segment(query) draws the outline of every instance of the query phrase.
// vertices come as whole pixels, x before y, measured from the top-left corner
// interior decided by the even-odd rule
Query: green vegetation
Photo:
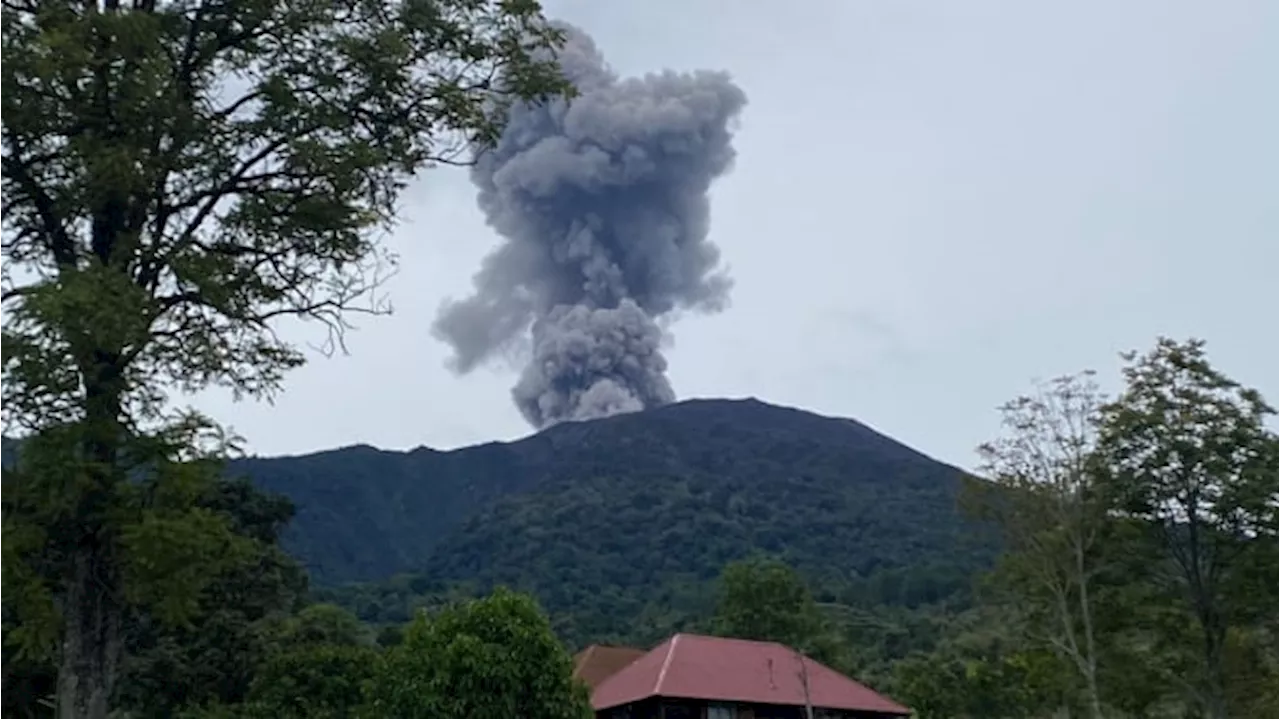
[[[1050,382],[1003,408],[1007,434],[980,449],[989,481],[963,481],[939,466],[933,488],[953,488],[942,511],[929,515],[930,495],[908,482],[876,482],[850,458],[919,473],[928,461],[853,425],[746,402],[699,401],[570,429],[565,464],[596,451],[615,455],[630,478],[545,482],[507,495],[462,523],[425,558],[423,571],[381,583],[317,588],[316,595],[344,605],[375,625],[395,626],[419,607],[434,607],[506,583],[532,592],[551,612],[558,634],[574,648],[595,640],[648,646],[676,630],[784,640],[915,707],[922,717],[1028,717],[1068,710],[1077,716],[1215,716],[1212,701],[1224,702],[1229,716],[1259,716],[1275,695],[1274,618],[1270,613],[1275,583],[1275,435],[1265,428],[1267,407],[1205,366],[1200,344],[1161,341],[1150,355],[1130,358],[1128,390],[1115,400],[1102,395],[1089,373]],[[1140,431],[1132,408],[1160,406],[1138,392],[1135,372],[1154,363],[1175,367],[1181,405],[1165,408],[1202,434],[1182,445],[1207,447],[1192,479],[1248,501],[1231,514],[1237,527],[1200,528],[1200,543],[1215,542],[1213,576],[1235,589],[1218,595],[1220,616],[1230,616],[1218,665],[1222,689],[1216,701],[1195,597],[1182,570],[1189,525],[1154,515],[1133,499],[1133,487],[1144,486],[1123,447],[1148,461],[1159,455],[1159,434]],[[700,465],[675,478],[642,469],[653,459],[627,452],[639,444],[675,468],[696,445],[680,444],[678,431],[717,444],[738,438],[733,470],[755,482],[723,481]],[[894,491],[914,498],[922,516],[937,517],[927,530],[892,514],[881,518],[906,530],[862,545],[844,536],[865,521],[853,498],[875,490],[885,514],[900,503],[883,498]],[[996,535],[912,555],[912,543],[926,542],[944,521],[979,539],[985,526]],[[1192,370],[1242,410],[1234,413],[1193,392]],[[817,480],[821,463],[856,488],[847,495]],[[788,456],[807,471],[777,471],[767,459]],[[833,451],[841,436],[848,456]]]
[[[1061,712],[1106,717],[1157,717],[1267,716],[1276,699],[1274,596],[1276,439],[1264,425],[1270,409],[1208,368],[1199,345],[1161,342],[1151,354],[1132,358],[1127,377],[1168,364],[1181,391],[1162,406],[1135,378],[1115,401],[1101,396],[1088,374],[1052,382],[1004,407],[1007,434],[981,449],[990,480],[969,480],[855,424],[749,402],[703,401],[551,431],[504,449],[511,455],[561,442],[558,460],[589,475],[611,455],[626,461],[611,474],[633,479],[512,480],[510,491],[455,525],[422,560],[424,570],[378,583],[313,587],[307,599],[301,570],[275,545],[292,507],[242,481],[216,481],[194,506],[217,517],[246,544],[218,563],[185,624],[164,622],[143,605],[133,610],[115,706],[137,717],[359,717],[391,707],[437,707],[439,716],[511,712],[511,701],[456,689],[478,680],[455,672],[505,656],[514,662],[482,680],[546,686],[548,706],[585,708],[568,678],[567,650],[595,640],[647,646],[678,630],[784,641],[914,707],[920,717],[1049,717]],[[43,716],[56,667],[5,647],[5,691],[16,716]],[[1152,501],[1175,479],[1207,491],[1220,503],[1196,525],[1195,545],[1185,515],[1157,514]],[[868,493],[885,508],[912,506],[933,522],[859,542],[861,527],[890,528],[897,518],[850,510]],[[1205,548],[1217,589],[1192,582],[1189,546]],[[711,435],[718,443],[743,442],[734,459],[723,460],[680,438]],[[1191,469],[1161,470],[1167,439]],[[499,589],[504,583],[529,592],[550,611],[550,621],[525,597]],[[714,473],[721,462],[754,480],[737,483]],[[1151,422],[1154,410],[1187,421],[1186,427]],[[627,438],[638,436],[649,453],[626,454]],[[665,477],[656,466],[685,467],[688,476]],[[25,628],[6,611],[6,638]]]
[[[1127,355],[1125,392],[1111,402],[1102,397],[1086,376],[1063,379],[1004,408],[1008,436],[983,448],[994,483],[969,498],[972,506],[1003,528],[1006,551],[988,581],[988,608],[994,621],[954,635],[932,656],[919,657],[896,667],[899,695],[926,716],[1031,716],[1061,708],[1092,717],[1269,717],[1276,700],[1277,437],[1265,424],[1274,413],[1255,393],[1229,380],[1207,364],[1202,343],[1161,340],[1150,353]]]
[[[432,616],[420,615],[409,625],[402,642],[387,651],[383,664],[369,688],[368,717],[392,716],[413,719],[448,717],[483,719],[505,719],[509,717],[538,717],[544,719],[582,719],[592,716],[585,686],[571,679],[572,660],[533,601],[527,597],[500,589],[485,599],[448,608]]]
[[[959,471],[926,458],[858,424],[747,401],[702,400],[581,425],[565,425],[502,448],[509,457],[526,457],[516,467],[544,480],[524,489],[519,474],[506,481],[511,490],[452,523],[454,528],[418,559],[419,570],[382,583],[317,587],[317,597],[344,605],[370,624],[397,624],[411,619],[413,608],[484,593],[501,584],[533,593],[552,615],[557,633],[574,647],[602,641],[651,645],[674,631],[703,628],[715,602],[714,580],[727,563],[759,553],[780,557],[814,582],[830,612],[874,612],[869,624],[895,634],[924,620],[908,611],[937,604],[964,604],[974,574],[988,566],[995,553],[995,540],[955,510],[963,479]],[[295,501],[320,513],[339,478],[326,474],[315,477],[325,493],[300,487]],[[427,456],[416,461],[450,461],[456,468],[490,447]],[[372,548],[385,541],[377,520],[370,520],[364,545]],[[325,565],[328,555],[311,554],[308,566]],[[281,459],[282,472],[297,460]],[[338,515],[326,502],[323,514]]]
[[[783,555],[805,571],[863,578],[884,569],[960,564],[960,570],[928,573],[950,587],[918,588],[926,593],[949,592],[967,583],[975,566],[993,556],[993,543],[954,511],[963,475],[851,420],[822,417],[752,401],[701,400],[585,424],[566,424],[510,444],[488,444],[445,453],[422,449],[402,454],[357,447],[298,458],[254,459],[232,464],[231,471],[251,477],[261,487],[290,496],[300,512],[284,542],[291,553],[303,560],[316,583],[331,586],[408,572],[429,573],[434,580],[518,584],[562,571],[582,574],[584,585],[600,573],[613,573],[629,595],[654,584],[660,575],[683,574],[700,581],[712,579],[726,562],[757,551]],[[794,532],[797,521],[813,531]],[[526,552],[524,557],[509,556],[508,549]],[[546,522],[552,513],[564,521]]]
[[[0,79],[3,152],[3,399],[7,432],[25,435],[22,459],[4,475],[3,553],[7,644],[26,660],[57,659],[56,704],[59,717],[105,718],[116,699],[137,615],[168,626],[188,626],[214,580],[260,551],[220,513],[203,504],[232,445],[207,417],[172,409],[168,393],[218,387],[252,398],[270,397],[305,356],[275,331],[281,318],[318,319],[338,346],[349,313],[385,310],[372,294],[394,260],[376,240],[393,222],[398,193],[416,172],[497,138],[508,104],[570,92],[552,57],[560,35],[543,20],[538,3],[530,1],[284,2],[274,0],[91,2],[30,1],[3,4]]]

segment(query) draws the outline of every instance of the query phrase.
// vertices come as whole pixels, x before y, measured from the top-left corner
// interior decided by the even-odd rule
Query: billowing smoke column
[[[571,103],[515,108],[497,148],[480,156],[472,174],[487,221],[504,239],[475,276],[473,296],[443,306],[433,330],[454,348],[453,370],[467,373],[530,331],[531,357],[512,393],[525,419],[538,428],[564,421],[588,419],[661,405],[675,400],[661,349],[664,331],[659,321],[677,309],[717,311],[725,306],[731,282],[719,268],[719,250],[709,242],[709,186],[733,164],[730,125],[747,99],[723,72],[665,73],[619,80],[606,65],[591,39],[575,27],[563,26],[569,36],[560,57],[563,69],[580,93]]]

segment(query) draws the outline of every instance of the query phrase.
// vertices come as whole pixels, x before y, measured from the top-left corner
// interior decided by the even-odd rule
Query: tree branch
[[[76,263],[75,243],[67,232],[64,224],[57,214],[54,201],[35,179],[30,171],[34,160],[21,160],[22,150],[17,141],[10,138],[13,151],[0,160],[4,173],[29,197],[36,212],[39,217],[48,241],[48,246],[57,264],[61,267],[73,267]]]

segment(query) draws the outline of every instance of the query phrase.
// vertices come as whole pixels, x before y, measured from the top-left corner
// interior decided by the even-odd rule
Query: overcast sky
[[[727,69],[750,96],[737,139],[737,168],[714,188],[712,233],[736,282],[731,308],[718,315],[684,317],[674,325],[670,375],[680,397],[745,397],[858,419],[938,459],[972,467],[974,446],[997,431],[996,405],[1026,389],[1032,380],[1093,367],[1114,387],[1118,351],[1148,348],[1159,334],[1202,337],[1220,368],[1278,400],[1277,5],[1274,0],[1103,2],[812,0],[782,4],[752,0],[564,0],[548,3],[548,13],[587,29],[620,74],[668,69]],[[405,221],[391,241],[404,263],[390,286],[395,316],[363,321],[346,357],[320,358],[294,374],[274,406],[234,403],[220,396],[202,398],[200,405],[244,435],[257,455],[294,454],[360,443],[386,448],[455,447],[530,433],[509,399],[516,372],[503,366],[457,378],[443,366],[449,351],[428,330],[442,299],[467,294],[471,276],[497,240],[483,222],[464,171],[435,171],[404,196]]]

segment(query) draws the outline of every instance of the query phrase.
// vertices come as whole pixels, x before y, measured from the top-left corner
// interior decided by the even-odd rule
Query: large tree
[[[372,293],[395,259],[377,239],[394,221],[398,193],[415,173],[435,163],[463,160],[468,147],[496,138],[507,102],[566,92],[549,50],[558,41],[535,0],[104,0],[100,1],[14,0],[3,3],[0,99],[3,183],[3,404],[6,430],[31,436],[17,472],[5,472],[6,495],[28,503],[21,523],[5,515],[5,604],[23,617],[25,650],[57,653],[57,711],[60,717],[106,717],[119,670],[128,605],[151,602],[176,622],[197,602],[205,561],[229,555],[231,532],[217,516],[190,507],[215,465],[191,465],[187,460],[219,457],[226,448],[203,418],[171,412],[167,391],[223,387],[240,396],[269,397],[305,355],[277,333],[278,321],[292,316],[320,321],[338,343],[349,312],[385,310]]]
[[[1118,400],[1104,408],[1099,441],[1098,468],[1106,479],[1107,495],[1116,514],[1131,517],[1150,529],[1156,558],[1145,566],[1147,577],[1180,598],[1199,633],[1198,665],[1186,678],[1194,700],[1207,716],[1220,719],[1232,713],[1229,703],[1228,651],[1232,625],[1269,626],[1265,633],[1275,635],[1278,460],[1277,436],[1266,424],[1275,412],[1258,393],[1232,380],[1208,363],[1201,340],[1181,342],[1162,338],[1148,354],[1127,354],[1126,389]]]
[[[225,518],[245,550],[232,562],[220,562],[220,572],[208,563],[200,569],[213,572],[199,598],[198,605],[182,624],[167,623],[141,608],[133,608],[126,620],[125,656],[116,690],[116,705],[138,719],[173,716],[180,707],[213,701],[227,703],[242,701],[258,666],[271,650],[298,632],[288,630],[303,623],[310,613],[289,617],[305,595],[306,576],[301,567],[278,546],[278,536],[294,512],[287,498],[264,493],[246,480],[225,480],[213,484],[198,505]],[[20,656],[21,645],[6,641],[4,674],[5,712],[17,716],[48,716],[48,699],[52,694],[57,671],[52,656]],[[5,639],[28,629],[5,612]],[[12,522],[26,507],[5,502],[6,521]]]
[[[514,716],[530,719],[586,719],[592,715],[586,687],[573,677],[573,661],[553,633],[549,621],[531,597],[500,588],[489,597],[453,605],[433,614],[421,613],[407,629],[402,643],[388,650],[367,690],[368,701],[361,716],[412,719],[507,719]]]

